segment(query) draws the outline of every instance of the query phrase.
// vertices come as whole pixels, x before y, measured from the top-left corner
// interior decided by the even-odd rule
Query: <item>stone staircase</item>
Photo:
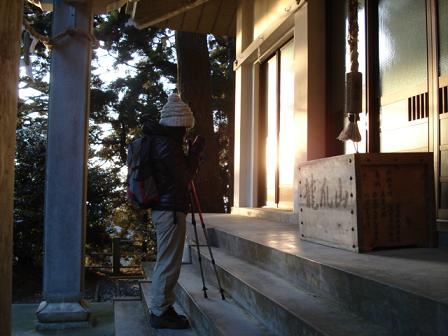
[[[208,298],[204,298],[198,262],[196,245],[190,247],[192,264],[183,265],[176,292],[177,302],[190,318],[193,329],[174,334],[166,330],[163,335],[381,335],[448,335],[448,249],[406,249],[382,251],[368,254],[357,254],[298,240],[298,227],[290,214],[283,212],[276,217],[273,211],[269,211],[267,219],[263,218],[263,212],[251,210],[247,213],[239,209],[240,215],[210,214],[205,217],[214,257],[226,300],[222,300],[216,285],[216,278],[200,226],[198,228],[200,250],[206,283]],[[150,283],[142,283],[143,307],[150,300],[148,296]],[[188,225],[188,237],[190,241],[194,240],[192,225]],[[282,218],[282,222],[271,220],[275,218]]]

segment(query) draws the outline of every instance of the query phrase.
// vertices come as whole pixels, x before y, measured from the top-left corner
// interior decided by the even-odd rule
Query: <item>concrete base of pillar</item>
[[[66,302],[56,303],[44,301],[39,305],[36,314],[39,322],[35,329],[42,330],[53,330],[60,329],[81,328],[90,327],[90,313],[85,303],[81,302]]]
[[[91,328],[93,324],[89,321],[84,321],[82,322],[66,322],[48,323],[44,323],[38,322],[36,325],[36,331],[55,330],[75,329],[86,328]]]

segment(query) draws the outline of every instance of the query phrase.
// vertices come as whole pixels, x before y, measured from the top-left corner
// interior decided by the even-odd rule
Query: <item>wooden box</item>
[[[356,252],[371,251],[375,249],[410,246],[425,247],[433,246],[435,239],[435,218],[433,160],[433,153],[390,153],[368,154],[359,153],[327,158],[307,162],[299,165],[299,212],[300,234],[302,239]]]

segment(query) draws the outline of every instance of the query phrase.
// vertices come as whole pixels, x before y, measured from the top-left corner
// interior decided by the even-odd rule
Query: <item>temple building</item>
[[[70,34],[59,40],[52,53],[51,69],[45,217],[44,298],[37,311],[38,328],[86,327],[92,312],[83,304],[83,260],[85,224],[86,158],[93,15],[124,7],[136,28],[156,27],[236,37],[235,103],[234,201],[231,214],[206,214],[205,219],[218,270],[209,258],[207,249],[202,249],[204,269],[209,276],[210,299],[201,296],[196,245],[206,244],[204,233],[198,240],[189,232],[192,264],[184,266],[176,293],[179,304],[192,321],[193,331],[199,335],[448,335],[448,123],[448,0],[75,0],[32,0],[44,10],[53,10],[53,36],[75,28],[82,35]],[[19,47],[22,11],[19,0],[0,4],[1,61],[5,69],[0,90],[0,184],[2,188],[0,207],[0,286],[6,295],[0,295],[0,330],[10,330],[11,249],[13,164]],[[361,141],[339,141],[340,132],[358,127]],[[223,301],[211,293],[218,284],[232,300]],[[142,284],[142,312],[147,309],[148,282]],[[123,334],[123,320],[115,320],[115,335]],[[212,276],[218,272],[222,285]],[[75,150],[67,154],[67,145]]]

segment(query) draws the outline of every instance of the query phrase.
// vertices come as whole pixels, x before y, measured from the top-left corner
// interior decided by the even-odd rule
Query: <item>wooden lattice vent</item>
[[[411,121],[425,118],[429,116],[428,96],[428,92],[413,96],[408,98],[408,120]]]
[[[448,113],[448,86],[444,86],[446,87],[439,88],[439,114]]]

